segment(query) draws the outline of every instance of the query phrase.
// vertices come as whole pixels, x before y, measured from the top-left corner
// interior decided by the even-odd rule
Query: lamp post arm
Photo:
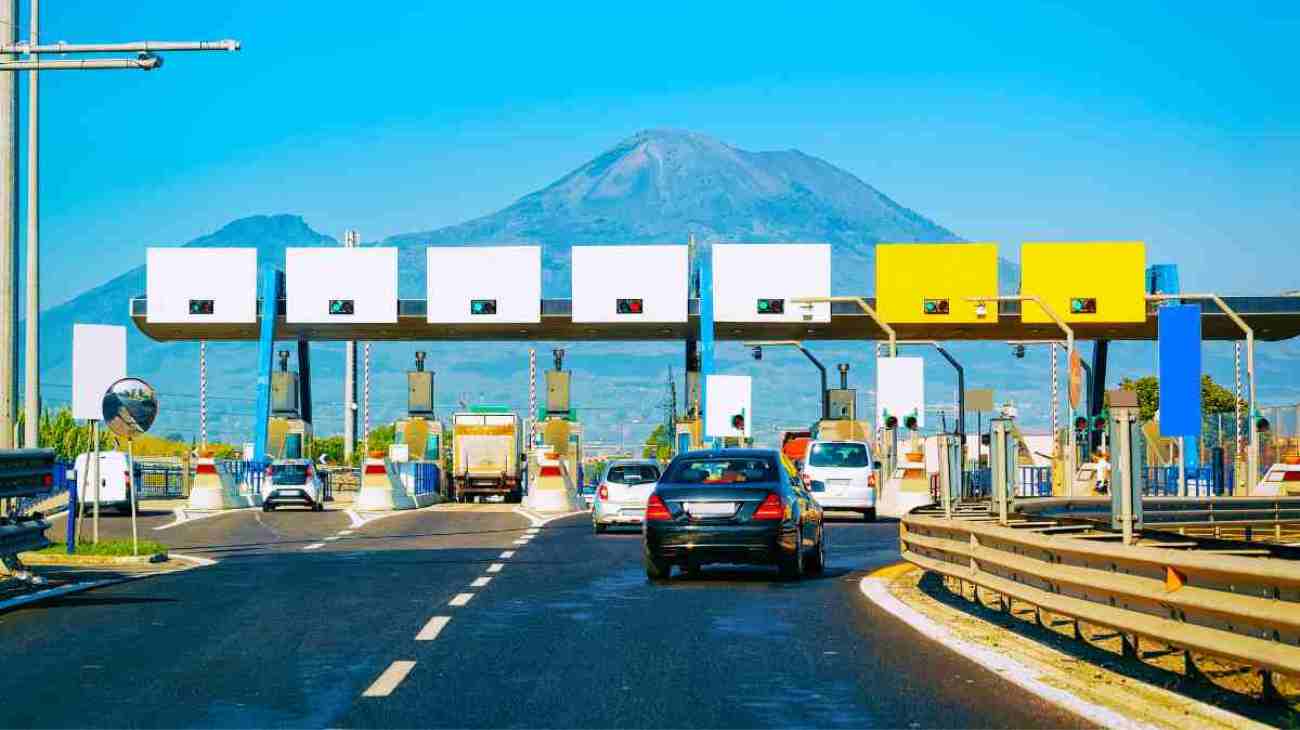
[[[820,370],[821,388],[820,394],[822,420],[829,420],[829,403],[827,393],[828,382],[827,377],[827,371],[824,365],[805,347],[801,343],[795,346]]]

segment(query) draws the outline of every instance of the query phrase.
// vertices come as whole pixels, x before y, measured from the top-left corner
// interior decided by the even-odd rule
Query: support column
[[[310,345],[308,340],[304,338],[299,338],[297,346],[299,383],[299,407],[302,420],[309,424],[313,424],[312,395],[310,361]]]
[[[685,343],[685,369],[686,375],[685,390],[686,406],[685,410],[688,416],[695,416],[697,407],[701,400],[700,385],[700,366],[699,343],[697,339],[688,339]]]
[[[25,309],[24,404],[24,448],[39,448],[40,384],[39,331],[39,188],[39,72],[31,69],[29,76],[27,173],[27,217]],[[30,41],[32,45],[38,45],[39,0],[30,0]]]
[[[275,327],[278,314],[278,303],[283,286],[283,274],[272,266],[266,266],[261,270],[260,295],[260,334],[256,367],[257,377],[256,409],[254,429],[254,460],[262,460],[267,454],[267,447],[270,411],[270,395],[271,375],[274,364]]]
[[[345,346],[345,365],[343,407],[344,461],[345,465],[352,467],[357,423],[356,382],[356,341],[346,341]]]
[[[700,407],[701,437],[707,444],[707,377],[714,372],[714,314],[713,285],[712,250],[711,245],[699,249],[697,253],[700,258],[700,305],[699,328],[700,372]]]

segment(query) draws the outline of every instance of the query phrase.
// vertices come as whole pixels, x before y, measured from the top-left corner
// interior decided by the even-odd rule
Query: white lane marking
[[[525,531],[525,535],[537,536],[540,532],[540,528],[532,528]]]
[[[323,539],[327,542],[331,542],[336,541],[340,539],[340,536],[334,535],[336,536],[330,536]]]
[[[486,587],[493,578],[485,576],[477,578],[471,583],[471,587],[478,588]]]
[[[529,540],[519,539],[514,541],[513,542],[514,545],[524,545],[528,544]]]
[[[218,561],[213,559],[180,553],[170,552],[169,550],[168,557],[192,562],[199,566],[208,566],[215,565]]]
[[[177,507],[174,512],[177,518],[172,522],[153,528],[156,531],[165,530],[195,521],[223,515],[249,511],[254,508],[239,508],[224,510],[217,510],[197,512],[193,511],[189,511],[184,508]]]
[[[342,530],[337,534],[342,535],[350,535],[355,534],[355,530],[345,529],[347,530]]]
[[[503,567],[503,563],[492,563],[486,570],[487,573],[499,573]]]
[[[506,550],[501,553],[499,557],[501,559],[509,559],[514,556],[516,551],[512,550]]]
[[[363,526],[366,522],[355,510],[348,508],[345,513],[349,518],[351,523],[351,527],[356,528]]]
[[[860,581],[860,590],[869,600],[909,625],[922,635],[938,642],[946,647],[1040,697],[1103,727],[1114,728],[1149,728],[1153,726],[1135,722],[1112,710],[1089,702],[1067,691],[1046,684],[1039,673],[1004,655],[960,639],[947,628],[931,620],[893,596],[889,591],[885,581],[877,578],[865,577]]]
[[[345,512],[350,518],[352,528],[358,528],[380,520],[399,515],[417,513],[432,510],[440,505],[438,503],[419,508],[407,510],[396,510],[385,512],[359,512],[355,509],[349,508]]]
[[[437,638],[440,633],[452,618],[448,616],[434,616],[429,621],[421,630],[414,639],[418,641],[431,641]]]
[[[541,527],[553,521],[577,515],[588,514],[589,510],[583,509],[554,515],[547,517],[520,506],[516,506],[514,511],[529,520],[533,527]]]
[[[390,695],[416,665],[415,661],[399,660],[393,662],[374,682],[363,694],[364,697],[386,697]]]
[[[315,550],[324,547],[325,543],[321,542],[322,543],[314,543],[303,547],[302,550]]]
[[[451,599],[449,603],[450,606],[459,607],[464,606],[473,598],[474,594],[470,593],[460,593]]]

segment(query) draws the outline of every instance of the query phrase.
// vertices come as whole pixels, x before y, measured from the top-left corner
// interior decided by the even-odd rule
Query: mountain
[[[424,296],[424,246],[529,243],[544,246],[544,295],[559,298],[569,294],[569,247],[574,243],[683,243],[691,233],[701,242],[829,242],[833,249],[833,294],[873,292],[874,246],[879,241],[958,241],[957,235],[828,162],[797,151],[749,152],[696,133],[657,130],[638,133],[545,187],[492,214],[438,230],[392,236],[380,243],[400,247],[402,297]],[[569,346],[566,368],[575,371],[573,395],[589,439],[640,441],[663,416],[660,404],[668,393],[663,379],[673,367],[680,388],[683,352],[681,343],[583,343]],[[525,411],[528,391],[527,343],[376,343],[372,348],[372,425],[393,421],[405,408],[405,377],[416,350],[426,350],[437,379],[439,410],[443,414],[468,402],[506,403]],[[42,314],[43,395],[47,405],[61,405],[69,400],[71,332],[73,322],[128,324],[127,300],[145,292],[144,270],[141,266]],[[806,424],[817,416],[816,373],[798,353],[777,350],[756,364],[739,345],[720,345],[717,358],[721,371],[754,375],[756,421],[764,433],[777,426]],[[162,395],[158,432],[190,436],[198,432],[198,343],[155,343],[129,326],[129,371],[154,383]],[[250,343],[211,343],[208,348],[209,436],[237,442],[248,440],[252,422],[256,348]],[[1047,400],[1046,353],[1036,351],[1024,360],[1012,360],[1000,345],[959,344],[950,349],[967,364],[967,387],[992,387],[1042,424]],[[187,246],[257,246],[261,262],[282,263],[285,247],[336,245],[296,215],[243,217]],[[339,433],[342,421],[342,345],[313,344],[313,383],[317,433]],[[869,408],[875,349],[868,343],[817,343],[812,348],[833,373],[835,363],[849,363],[863,409]],[[1146,345],[1118,349],[1112,377],[1149,371],[1152,360]],[[930,357],[927,380],[933,403],[947,402],[953,387],[951,370],[944,361]],[[1014,265],[1003,262],[1002,285],[1013,290],[1019,275]],[[546,368],[552,343],[535,343],[540,364]]]

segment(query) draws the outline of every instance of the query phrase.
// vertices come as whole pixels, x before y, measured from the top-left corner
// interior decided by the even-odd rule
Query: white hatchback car
[[[803,466],[804,479],[815,501],[825,510],[841,510],[859,512],[867,522],[876,519],[876,478],[871,451],[867,443],[859,441],[841,441],[815,440],[809,443]]]
[[[615,460],[608,463],[598,485],[592,507],[593,528],[596,533],[603,533],[609,525],[639,525],[643,523],[646,504],[661,474],[660,464],[652,460]]]
[[[324,509],[324,489],[311,461],[306,459],[283,459],[273,461],[266,469],[261,482],[261,494],[263,502],[263,511],[269,512],[282,505],[301,505],[318,512]]]

